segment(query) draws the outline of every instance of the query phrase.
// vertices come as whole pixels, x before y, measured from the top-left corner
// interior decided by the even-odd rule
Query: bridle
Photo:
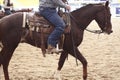
[[[104,5],[104,13],[105,17],[104,18],[105,22],[105,26],[104,26],[103,30],[91,30],[87,28],[83,28],[82,26],[79,27],[83,30],[85,30],[92,33],[99,34],[104,33],[104,29],[105,31],[107,29],[108,21],[108,15],[112,15],[110,14],[109,14],[107,10],[109,7],[105,7]],[[77,25],[80,25],[71,13],[69,13],[69,15]]]
[[[107,8],[108,8],[110,7],[105,7],[104,11],[105,17],[105,25],[104,30],[107,29],[108,22],[108,18],[106,18],[110,15],[112,15],[108,13]]]
[[[112,14],[108,14],[107,9],[109,7],[104,7],[104,12],[105,18],[104,16],[105,24],[105,28],[104,26],[103,30],[91,30],[86,28],[85,30],[89,32],[99,34],[103,33],[106,28],[107,30],[108,21],[107,14],[110,15]]]

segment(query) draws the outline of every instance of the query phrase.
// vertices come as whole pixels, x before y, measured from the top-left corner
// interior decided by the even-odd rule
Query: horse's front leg
[[[56,80],[62,80],[60,73],[61,70],[64,64],[65,60],[68,55],[68,53],[64,51],[63,51],[60,56],[60,59],[59,59],[57,71],[55,72],[54,77]]]
[[[63,51],[60,56],[60,58],[58,64],[58,69],[56,70],[61,70],[64,64],[66,57],[67,59],[68,53],[64,51]]]
[[[76,46],[75,51],[76,53],[74,53],[74,50],[70,52],[71,54],[71,55],[75,57],[79,60],[80,60],[81,64],[82,62],[83,68],[83,80],[87,80],[87,61],[78,49]],[[76,54],[76,56],[74,55]],[[72,52],[73,53],[71,53],[71,52]]]

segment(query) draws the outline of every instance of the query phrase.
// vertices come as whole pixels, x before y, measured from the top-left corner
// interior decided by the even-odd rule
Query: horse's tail
[[[2,64],[2,56],[0,53],[0,68]],[[0,41],[0,49],[4,48],[3,47],[2,43]],[[1,50],[0,52],[1,53]]]
[[[2,43],[0,41],[0,69],[2,65],[2,62],[3,60],[2,61],[3,57],[1,53],[1,51],[3,47]]]
[[[0,53],[0,73],[1,75],[2,67],[2,55]]]
[[[0,53],[0,67],[1,69],[2,61],[2,55]]]
[[[3,48],[3,46],[1,42],[0,43],[0,48]]]
[[[3,66],[0,62],[0,80],[2,79],[3,71]]]

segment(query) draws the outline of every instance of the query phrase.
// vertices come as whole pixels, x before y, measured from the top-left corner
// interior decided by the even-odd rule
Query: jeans
[[[63,20],[58,14],[55,8],[40,8],[39,6],[40,15],[42,15],[44,17],[54,25],[55,27],[54,31],[49,35],[47,43],[49,43],[47,44],[55,47],[56,47],[56,43],[57,44],[59,39],[61,35],[62,34],[63,34],[65,28],[65,24]]]
[[[12,14],[12,13],[9,9],[5,9],[5,14],[8,15]]]

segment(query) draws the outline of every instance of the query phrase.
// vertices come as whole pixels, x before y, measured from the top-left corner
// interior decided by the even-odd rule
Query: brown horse
[[[108,34],[112,33],[111,16],[109,6],[108,8],[109,3],[108,1],[104,4],[106,5],[98,4],[90,4],[85,6],[70,13],[71,17],[71,29],[72,27],[70,34],[65,34],[65,40],[64,38],[63,50],[65,50],[61,53],[58,65],[58,69],[56,70],[60,71],[62,68],[66,58],[68,55],[69,54],[76,58],[82,63],[83,67],[83,80],[86,80],[87,78],[87,61],[82,54],[78,49],[77,47],[80,45],[83,39],[84,31],[88,25],[89,25],[92,20],[95,20],[98,24],[100,28],[102,31],[103,32]],[[11,58],[13,54],[13,53],[20,42],[21,37],[23,29],[22,24],[23,26],[23,13],[16,13],[2,18],[0,21],[0,40],[2,43],[3,47],[0,53],[0,67],[2,64],[5,77],[5,80],[9,80],[8,66]],[[41,42],[41,40],[39,36],[41,35],[41,33],[32,31],[33,37],[36,37],[34,38],[30,38],[32,37],[27,35],[25,39],[26,39],[26,43],[32,44],[32,45],[36,46],[36,41],[38,45],[41,45],[39,42]],[[47,38],[49,34],[46,34],[46,40]],[[35,42],[34,40],[35,38]],[[45,45],[47,45],[46,43]],[[39,47],[41,46],[37,46]]]

